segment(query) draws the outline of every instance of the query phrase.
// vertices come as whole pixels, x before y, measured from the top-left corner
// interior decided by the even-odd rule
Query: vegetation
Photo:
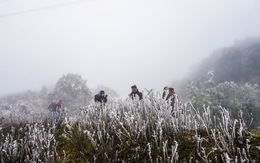
[[[226,81],[232,81],[236,83],[253,83],[260,84],[260,66],[259,62],[260,58],[260,37],[250,38],[241,41],[237,41],[233,46],[220,49],[214,52],[207,58],[202,61],[196,66],[194,68],[190,75],[190,79],[194,81],[195,85],[199,84],[207,79],[207,72],[213,71],[215,75],[215,81],[218,85],[218,83],[222,83]]]
[[[41,121],[26,123],[16,121],[5,123],[4,121],[1,126],[0,147],[1,162],[197,162],[260,162],[259,149],[260,136],[258,131],[252,131],[248,130],[243,118],[233,120],[230,116],[230,112],[223,108],[218,109],[220,117],[212,116],[210,107],[206,107],[202,108],[203,112],[188,103],[182,105],[176,101],[176,108],[172,109],[168,103],[159,97],[156,97],[151,94],[142,101],[127,99],[124,101],[112,101],[104,106],[94,103],[82,108],[79,115],[75,115],[76,118],[66,117],[55,122],[51,122],[45,119]]]
[[[242,113],[246,124],[250,128],[255,128],[259,127],[260,121],[258,117],[260,113],[260,90],[257,84],[252,84],[246,83],[242,84],[238,84],[234,82],[227,82],[216,84],[214,81],[214,76],[213,72],[209,72],[209,80],[204,82],[198,87],[193,84],[193,82],[189,82],[187,89],[188,95],[188,99],[190,100],[194,107],[198,108],[203,105],[210,106],[211,111],[212,115],[217,115],[219,106],[225,107],[232,114],[231,119],[239,119]]]

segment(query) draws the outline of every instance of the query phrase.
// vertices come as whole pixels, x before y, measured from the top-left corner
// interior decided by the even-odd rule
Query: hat
[[[137,88],[137,87],[138,86],[135,85],[131,86],[132,89]]]
[[[167,90],[174,91],[174,88],[172,87],[166,86],[165,85],[164,90]]]
[[[103,94],[105,93],[104,90],[101,90],[100,93]]]

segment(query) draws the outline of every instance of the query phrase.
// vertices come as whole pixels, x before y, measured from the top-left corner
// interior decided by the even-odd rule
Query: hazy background
[[[215,49],[231,45],[237,40],[260,35],[260,0],[220,0],[216,1],[200,0],[166,0],[162,1],[156,0],[73,0],[0,0],[0,95],[27,90],[40,90],[42,86],[55,84],[62,74],[73,73],[81,74],[83,78],[87,80],[90,88],[100,85],[108,86],[118,92],[124,98],[131,91],[130,86],[136,84],[140,90],[153,88],[158,91],[175,80],[184,77],[192,66],[207,56]]]

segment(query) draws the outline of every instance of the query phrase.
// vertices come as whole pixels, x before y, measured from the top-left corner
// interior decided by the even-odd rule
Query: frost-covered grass
[[[1,162],[55,162],[60,160],[56,151],[56,140],[53,133],[54,128],[53,126],[49,126],[45,124],[37,124],[39,123],[29,124],[13,123],[8,125],[6,124],[1,127],[1,132],[0,141],[1,139],[0,148],[0,158]]]
[[[67,117],[55,123],[49,121],[43,116],[34,121],[21,121],[10,121],[1,125],[0,148],[1,162],[197,162],[260,162],[259,150],[260,146],[260,135],[258,131],[250,132],[247,128],[242,118],[235,120],[231,119],[230,113],[224,108],[219,108],[219,117],[214,117],[210,112],[210,107],[194,108],[191,103],[180,104],[177,101],[173,110],[169,104],[159,96],[151,95],[141,101],[128,99],[121,101],[113,101],[103,106],[93,103],[85,107],[80,108],[77,115]]]

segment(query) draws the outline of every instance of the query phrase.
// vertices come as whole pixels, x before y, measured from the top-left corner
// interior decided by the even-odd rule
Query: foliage
[[[209,74],[209,80],[201,84],[199,87],[194,85],[192,81],[190,81],[187,87],[188,97],[195,108],[200,108],[202,111],[203,105],[210,106],[212,111],[212,114],[216,116],[217,114],[216,110],[218,110],[219,106],[224,107],[230,111],[233,119],[237,119],[241,117],[241,112],[245,120],[249,127],[259,127],[260,121],[258,117],[260,110],[260,99],[259,95],[260,91],[257,84],[251,84],[247,83],[243,84],[238,84],[234,82],[227,82],[216,84],[213,79],[214,75],[212,71]]]
[[[127,99],[123,101],[112,101],[104,105],[92,103],[81,109],[81,113],[75,122],[71,120],[67,117],[57,122],[50,122],[44,121],[36,123],[36,122],[28,124],[24,123],[6,123],[0,127],[2,133],[0,137],[0,155],[4,162],[259,162],[259,144],[260,136],[258,131],[253,131],[252,133],[248,130],[243,118],[233,120],[230,115],[230,112],[224,108],[218,108],[219,118],[212,116],[210,107],[205,107],[201,110],[195,108],[188,103],[179,104],[173,109],[167,101],[151,94],[140,101],[136,100]]]
[[[22,93],[10,95],[2,98],[0,100],[0,113],[2,121],[6,122],[7,123],[15,121],[22,122],[26,122],[30,123],[32,121],[39,120],[40,121],[45,118],[48,113],[46,107],[46,94],[45,94],[41,92],[27,91]]]
[[[1,127],[2,133],[0,137],[1,142],[0,143],[0,161],[4,163],[5,162],[59,162],[60,160],[58,155],[56,151],[56,142],[55,138],[52,133],[53,128],[49,126],[45,123],[38,124],[38,123],[27,124],[23,123],[14,123],[10,124],[6,124]]]

